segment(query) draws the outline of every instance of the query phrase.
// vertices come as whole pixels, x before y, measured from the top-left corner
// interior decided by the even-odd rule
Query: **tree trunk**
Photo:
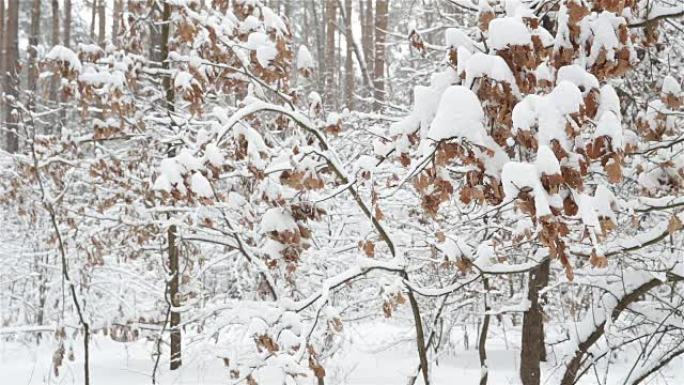
[[[119,26],[121,18],[123,11],[123,0],[115,0],[112,16],[112,34],[111,39],[114,45],[118,47],[118,42]]]
[[[19,66],[18,59],[18,30],[19,8],[19,0],[8,0],[6,31],[4,35],[4,80],[4,92],[6,95],[7,106],[5,112],[5,124],[8,130],[7,135],[6,147],[8,152],[13,153],[17,151],[19,146],[17,132],[18,119],[17,115],[12,113],[16,106],[18,95]]]
[[[325,65],[326,69],[325,74],[325,103],[334,107],[337,101],[336,94],[337,87],[335,86],[336,58],[335,47],[336,49],[335,38],[337,5],[335,0],[327,0],[325,3],[326,33],[325,58]]]
[[[168,289],[169,301],[173,307],[180,307],[179,284],[179,277],[180,273],[179,264],[179,251],[176,244],[177,232],[177,226],[173,225],[169,227],[167,235],[168,243],[168,258],[170,273],[170,278],[168,284]],[[180,313],[172,310],[170,313],[170,370],[178,369],[182,363],[182,339],[180,327],[181,319]],[[161,55],[163,59],[162,67],[167,71],[171,65],[168,60],[169,50],[170,23],[171,15],[170,5],[166,1],[163,8],[163,23],[161,31]],[[165,90],[165,107],[170,111],[174,111],[174,102],[175,98],[173,86],[170,76],[165,76],[163,82],[163,86]]]
[[[383,105],[385,98],[385,50],[386,32],[388,29],[388,12],[389,0],[378,0],[376,3],[375,17],[374,46],[374,106],[374,110],[379,110]]]
[[[351,26],[352,4],[352,0],[345,0],[345,4],[344,11],[346,51],[345,66],[345,86],[346,104],[349,109],[353,109],[354,103],[354,85],[355,77],[353,63],[353,48],[354,44],[353,39],[353,34]]]
[[[60,41],[60,23],[59,4],[59,0],[51,0],[51,35],[50,44],[54,46],[58,45]],[[57,77],[53,75],[53,80],[50,91],[50,99],[54,101],[56,98],[56,91],[57,85],[56,83]]]
[[[93,43],[94,42],[96,41],[95,36],[95,28],[96,22],[97,6],[98,0],[92,0],[91,16],[90,31],[90,39]]]
[[[362,29],[362,46],[365,65],[368,71],[372,73],[373,71],[373,46],[374,42],[373,23],[373,7],[372,0],[362,0],[360,4],[365,6],[360,13],[360,22]]]
[[[546,360],[545,353],[543,310],[540,301],[539,295],[540,291],[548,285],[550,260],[546,259],[540,265],[530,272],[528,288],[528,299],[530,302],[530,307],[524,314],[523,318],[521,350],[521,362],[520,375],[523,385],[540,385],[540,362]]]
[[[318,70],[316,74],[317,87],[320,91],[324,86],[324,75],[326,70],[324,56],[324,49],[325,23],[317,22],[313,22],[317,29],[316,33],[314,34],[314,39],[316,46],[316,61],[318,65]],[[310,1],[311,9],[314,21],[320,20],[323,16],[324,8],[324,3],[321,3],[321,14],[319,15],[317,11],[318,2]]]
[[[488,380],[488,370],[486,350],[486,342],[488,334],[489,325],[490,321],[490,315],[486,314],[490,309],[487,302],[487,292],[489,289],[489,283],[487,278],[483,278],[483,285],[485,290],[484,299],[484,306],[485,314],[483,320],[482,326],[480,332],[478,348],[481,370],[480,385],[486,385]]]
[[[106,29],[106,11],[105,4],[104,0],[99,0],[98,9],[98,44],[101,48],[105,49]]]
[[[28,88],[31,93],[31,96],[28,104],[29,110],[33,110],[35,103],[38,73],[39,72],[37,64],[37,50],[40,34],[40,22],[41,0],[33,0],[31,11],[31,20],[28,53]]]
[[[3,91],[5,70],[4,59],[5,53],[4,49],[5,21],[5,0],[0,0],[0,79],[3,79],[3,81],[0,81],[0,94],[1,96]],[[3,113],[4,103],[4,98],[0,97],[0,116],[5,116],[1,113]]]
[[[64,32],[63,45],[66,47],[70,47],[71,41],[71,34],[72,12],[72,5],[71,0],[64,0],[64,10],[65,14],[64,23]]]

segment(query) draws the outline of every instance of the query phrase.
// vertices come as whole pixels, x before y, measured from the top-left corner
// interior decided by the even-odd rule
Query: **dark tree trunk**
[[[105,4],[104,0],[99,0],[98,7],[98,44],[101,48],[105,49],[106,29],[106,11]]]
[[[325,100],[326,104],[335,107],[337,90],[335,79],[335,74],[337,70],[336,61],[336,54],[335,50],[336,46],[335,41],[336,19],[337,13],[337,0],[327,0],[325,3],[326,33],[325,56]]]
[[[354,46],[352,29],[351,26],[352,4],[352,0],[345,0],[344,14],[345,18],[345,34],[346,46],[345,69],[345,88],[346,104],[349,109],[353,109],[354,103],[354,85],[355,78],[353,62],[353,46]]]
[[[484,301],[484,305],[485,315],[483,319],[482,326],[480,331],[480,335],[478,347],[480,363],[481,367],[481,372],[480,385],[486,385],[488,380],[488,370],[486,350],[486,342],[488,334],[488,330],[490,321],[490,315],[486,314],[490,309],[487,302],[486,294],[489,289],[489,283],[487,278],[483,278],[483,283],[485,291]]]
[[[3,75],[4,91],[6,95],[5,125],[8,129],[6,143],[7,151],[13,153],[18,151],[19,144],[17,132],[18,120],[17,115],[12,113],[16,106],[18,95],[19,68],[18,57],[18,30],[19,8],[19,0],[8,0],[6,30],[4,36],[4,68],[5,72]]]
[[[523,385],[540,385],[540,362],[545,360],[545,352],[543,311],[539,296],[540,291],[548,285],[550,260],[546,259],[540,265],[530,272],[528,288],[528,299],[530,302],[530,306],[529,310],[525,312],[523,317],[520,377]]]
[[[169,301],[174,308],[180,306],[179,279],[180,272],[179,265],[179,250],[177,246],[177,227],[173,225],[169,227],[167,234],[168,246],[168,258],[170,273],[168,288]],[[182,337],[180,328],[181,316],[179,312],[171,310],[170,315],[170,370],[177,370],[182,364]],[[163,68],[168,70],[170,66],[168,59],[169,51],[169,46],[171,11],[169,3],[164,3],[163,12],[163,23],[161,31],[161,55],[163,59]],[[165,107],[170,111],[174,111],[174,102],[175,98],[173,86],[170,76],[164,76],[163,85],[165,92]]]
[[[63,45],[66,47],[70,47],[71,41],[71,33],[72,11],[72,5],[71,0],[64,0],[64,10],[65,14],[64,21],[64,32]]]
[[[388,29],[388,12],[389,0],[378,0],[376,3],[375,17],[374,44],[374,110],[379,110],[382,106],[385,100],[385,59],[386,49],[385,45],[386,39],[386,32]]]
[[[35,105],[35,99],[37,86],[38,72],[39,72],[37,64],[37,50],[40,34],[40,22],[41,0],[33,0],[31,11],[31,20],[29,41],[28,54],[28,88],[31,93],[28,105],[29,109],[32,111]]]

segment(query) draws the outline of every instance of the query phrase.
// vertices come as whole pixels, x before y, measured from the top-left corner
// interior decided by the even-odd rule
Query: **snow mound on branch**
[[[60,45],[55,45],[49,52],[46,56],[46,59],[49,60],[62,62],[69,66],[73,70],[80,71],[82,67],[81,63],[76,53],[70,49],[64,46]]]
[[[544,80],[548,81],[552,83],[554,82],[554,79],[552,71],[550,67],[547,62],[543,62],[536,68],[534,73],[537,80],[539,81]]]
[[[472,55],[471,51],[470,51],[464,47],[459,47],[457,50],[457,58],[458,56],[457,65],[457,73],[460,77],[460,75],[465,73],[466,67],[467,62],[469,61],[472,56]]]
[[[179,88],[185,90],[193,89],[192,88],[195,84],[199,86],[199,84],[189,72],[183,71],[178,71],[174,79],[174,88]]]
[[[421,137],[426,134],[429,126],[436,114],[442,94],[449,86],[458,81],[458,76],[452,68],[448,68],[443,71],[432,74],[429,87],[419,85],[414,87],[414,105],[410,115],[398,122],[393,123],[390,127],[390,135],[411,134],[421,127]]]
[[[261,25],[261,23],[258,18],[252,15],[249,15],[240,23],[239,30],[242,33],[247,33],[253,31],[255,31],[259,29]]]
[[[485,77],[500,82],[504,82],[509,84],[513,92],[516,96],[520,95],[515,78],[508,65],[502,57],[495,55],[489,55],[479,52],[477,52],[470,57],[465,67],[466,77],[464,86],[470,88],[476,78]]]
[[[281,232],[298,229],[297,225],[291,215],[283,208],[277,207],[279,208],[272,208],[266,211],[262,217],[260,224],[261,232],[268,232],[272,231]]]
[[[607,111],[601,115],[600,120],[598,121],[596,130],[594,134],[594,138],[605,136],[610,138],[613,149],[624,149],[624,143],[621,123],[617,115],[610,111]]]
[[[489,46],[496,50],[504,49],[510,46],[519,45],[531,45],[532,43],[530,32],[520,19],[515,17],[504,17],[492,19],[489,25]]]
[[[531,190],[534,196],[534,202],[537,217],[540,217],[551,214],[547,193],[543,187],[538,175],[540,170],[533,164],[517,162],[508,162],[503,167],[501,178],[505,196],[507,201],[511,201],[517,198],[519,193],[524,190]]]
[[[195,172],[192,176],[190,182],[190,186],[192,191],[197,195],[204,198],[209,198],[213,196],[213,192],[210,184],[208,180],[199,172]]]
[[[84,83],[94,86],[108,86],[114,89],[122,90],[127,82],[123,72],[116,70],[111,72],[105,71],[97,71],[95,68],[88,66],[78,75],[78,81]]]
[[[463,240],[459,239],[453,240],[450,238],[446,238],[444,242],[435,244],[436,248],[443,252],[450,260],[455,260],[463,256],[468,257],[472,257],[472,250]]]
[[[596,77],[588,72],[583,68],[578,65],[574,64],[561,67],[558,71],[557,76],[557,80],[560,84],[561,81],[568,81],[576,85],[584,94],[588,93],[592,89],[599,89],[599,83]]]
[[[535,165],[540,175],[543,173],[549,175],[560,174],[561,170],[559,162],[550,147],[546,145],[540,145],[537,152],[537,156],[535,161]]]
[[[597,112],[597,116],[602,116],[606,112],[611,112],[620,118],[621,114],[620,103],[619,98],[614,88],[610,84],[605,84],[600,88],[600,92],[599,105]]]
[[[476,258],[474,262],[475,265],[480,268],[484,268],[497,263],[496,254],[491,242],[489,240],[480,244],[477,249],[476,254]]]
[[[681,92],[681,86],[679,82],[671,75],[667,75],[663,80],[662,89],[662,94],[670,94],[678,97]]]
[[[185,189],[183,182],[182,169],[173,158],[165,158],[160,162],[159,171],[159,175],[155,181],[153,188],[153,190],[170,192],[174,186],[181,192],[184,193]]]
[[[445,42],[448,49],[459,48],[463,47],[469,51],[473,51],[476,47],[476,43],[469,37],[460,29],[456,28],[447,28],[445,31]]]
[[[591,47],[590,54],[588,58],[588,65],[590,66],[594,64],[598,58],[602,50],[605,50],[607,61],[614,61],[616,50],[621,46],[615,30],[619,25],[625,23],[624,18],[615,16],[615,13],[604,11],[589,24],[594,38]]]
[[[253,32],[249,34],[246,47],[256,52],[257,60],[262,67],[267,67],[270,63],[276,57],[278,52],[272,40],[263,32]]]
[[[209,143],[206,147],[204,153],[204,159],[210,164],[215,167],[221,167],[225,163],[225,159],[223,155],[220,151],[218,147],[215,143]]]
[[[606,186],[602,185],[598,185],[596,190],[594,194],[594,198],[595,208],[599,216],[603,217],[607,217],[611,219],[616,223],[616,217],[615,213],[619,208],[619,204],[615,196]]]
[[[528,95],[513,108],[512,115],[512,131],[515,135],[519,130],[529,131],[536,127],[539,131],[538,138],[539,145],[550,145],[552,140],[557,140],[565,150],[571,150],[571,144],[565,131],[568,120],[568,115],[579,111],[580,107],[583,103],[582,95],[579,89],[572,83],[568,81],[562,81],[547,95]]]
[[[268,29],[275,30],[279,35],[283,35],[288,33],[287,26],[279,16],[268,7],[262,7],[261,10],[262,13],[264,26]]]
[[[462,86],[451,86],[444,91],[439,103],[436,115],[430,127],[428,134],[428,138],[437,141],[449,138],[458,137],[462,137],[472,141],[478,144],[483,144],[483,139],[485,134],[483,124],[484,116],[484,112],[477,96],[470,90]]]
[[[312,56],[309,50],[305,45],[301,45],[298,50],[296,61],[296,69],[314,69],[314,61]]]

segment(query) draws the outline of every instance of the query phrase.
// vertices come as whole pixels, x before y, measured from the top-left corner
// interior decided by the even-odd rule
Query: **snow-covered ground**
[[[348,325],[346,348],[325,363],[327,385],[359,385],[406,384],[409,376],[416,371],[417,364],[412,331],[404,327],[376,323]],[[82,359],[80,339],[66,344],[67,356],[71,345],[76,353],[73,362],[66,357],[58,378],[51,369],[54,342],[48,341],[39,346],[8,342],[0,342],[0,371],[3,384],[82,384]],[[101,335],[93,339],[91,355],[91,383],[95,385],[134,385],[151,384],[151,375],[154,365],[153,342],[141,340],[122,344]],[[181,369],[173,372],[168,370],[168,356],[163,356],[157,377],[160,384],[190,384],[205,385],[230,383],[229,374],[220,359],[213,359],[208,347],[195,344],[186,348]],[[463,329],[457,327],[452,342],[456,350],[445,349],[443,355],[436,360],[437,364],[431,368],[433,384],[478,384],[481,373],[476,345],[476,330],[469,330],[470,348],[464,350]],[[487,345],[489,373],[488,383],[494,385],[518,384],[519,351],[517,347],[518,334],[509,330],[507,336],[499,335]],[[684,367],[680,361],[652,378],[651,384],[681,384],[684,377]],[[274,385],[284,384],[280,373],[270,371],[254,376],[259,384]],[[611,365],[607,383],[620,383],[629,363]],[[553,368],[546,367],[544,384],[556,384],[559,380],[553,376]],[[597,384],[596,376],[586,375],[581,384]],[[300,384],[314,384],[313,375],[306,379],[300,379]],[[500,334],[503,329],[495,328],[490,332]],[[601,382],[605,373],[600,373]]]

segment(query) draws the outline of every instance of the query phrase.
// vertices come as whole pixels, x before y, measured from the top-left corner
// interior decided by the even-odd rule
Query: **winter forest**
[[[0,384],[447,385],[589,385],[684,385],[684,0],[0,0]]]

